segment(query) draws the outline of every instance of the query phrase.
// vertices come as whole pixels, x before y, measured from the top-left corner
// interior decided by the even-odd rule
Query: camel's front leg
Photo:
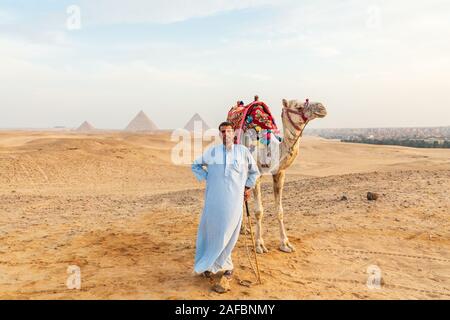
[[[259,253],[265,253],[269,250],[265,247],[264,242],[262,236],[262,223],[263,211],[261,191],[261,178],[258,178],[254,190],[254,194],[256,206],[255,206],[256,228],[256,232],[255,236],[256,242],[256,252]]]
[[[246,221],[247,217],[246,219],[246,214],[244,210],[243,211],[243,218],[240,230],[240,234],[242,235],[246,235],[246,234],[250,233],[250,229],[247,226]]]
[[[274,189],[275,203],[277,210],[279,224],[279,228],[281,241],[280,247],[279,249],[284,252],[290,253],[296,250],[293,245],[291,245],[286,234],[283,218],[284,215],[282,203],[282,193],[284,185],[285,177],[285,171],[283,170],[274,175],[273,174]]]

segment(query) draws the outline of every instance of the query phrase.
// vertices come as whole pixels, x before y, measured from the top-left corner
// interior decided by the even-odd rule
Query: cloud
[[[162,23],[164,24],[184,21],[189,19],[208,16],[220,13],[251,8],[278,3],[278,1],[268,0],[182,0],[161,1],[157,0],[130,0],[125,2],[120,0],[99,0],[95,1],[89,0],[82,0],[79,4],[83,18],[89,23],[96,24],[142,23]]]
[[[322,57],[331,57],[336,56],[340,54],[340,50],[334,47],[328,46],[320,46],[313,48],[317,56]]]
[[[268,0],[244,1],[157,1],[79,0],[82,23],[98,25],[72,33],[65,29],[66,7],[41,9],[40,18],[28,19],[4,10],[0,13],[11,25],[0,25],[0,51],[2,55],[0,62],[0,96],[4,110],[0,125],[18,125],[47,123],[52,125],[64,120],[66,124],[76,125],[86,118],[92,118],[98,126],[122,127],[125,114],[147,106],[160,126],[173,127],[188,119],[172,116],[197,111],[220,120],[223,115],[222,107],[237,99],[244,99],[259,92],[271,106],[279,106],[281,97],[310,98],[329,103],[330,108],[346,108],[340,119],[335,113],[320,123],[370,126],[373,121],[364,114],[372,110],[387,112],[390,107],[406,113],[412,108],[416,114],[426,100],[412,94],[431,97],[435,102],[431,108],[438,113],[448,106],[450,43],[444,40],[450,36],[450,28],[445,9],[450,6],[442,1],[430,0],[432,4],[414,2],[377,0],[382,16],[381,29],[371,29],[366,26],[368,4],[352,0],[335,1],[313,0],[297,1],[282,0],[283,5]],[[225,15],[218,19],[206,19],[204,26],[227,24],[224,32],[216,35],[211,30],[196,28],[204,24],[193,21],[195,32],[184,33],[184,28],[190,29],[190,21],[179,25],[155,26],[151,24],[165,24],[249,8],[278,5],[257,12],[261,19],[238,19],[233,15]],[[140,32],[141,23],[150,24],[142,27],[152,32],[151,36]],[[412,117],[397,117],[391,121],[411,121]],[[124,27],[123,22],[137,25]],[[431,124],[434,118],[430,116],[427,121]],[[253,17],[253,10],[247,13]]]
[[[8,36],[2,36],[0,39],[0,52],[2,52],[2,58],[0,63],[9,59],[27,61],[32,61],[36,59],[59,59],[70,53],[70,47],[58,45],[53,42],[29,41],[31,40]],[[59,38],[58,43],[66,43],[64,34],[54,33],[44,34],[49,39]]]

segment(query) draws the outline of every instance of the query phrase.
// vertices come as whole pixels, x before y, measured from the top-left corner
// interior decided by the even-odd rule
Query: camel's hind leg
[[[254,190],[255,203],[256,203],[255,207],[256,227],[255,239],[256,245],[256,252],[259,253],[264,253],[268,252],[268,250],[265,246],[264,241],[262,237],[262,225],[263,209],[261,191],[261,178],[258,178]]]
[[[296,250],[293,245],[291,245],[287,236],[285,228],[283,219],[284,213],[282,203],[282,193],[284,185],[285,177],[285,171],[283,170],[273,176],[273,182],[275,201],[277,212],[279,224],[280,237],[281,241],[279,249],[284,252],[290,253]]]

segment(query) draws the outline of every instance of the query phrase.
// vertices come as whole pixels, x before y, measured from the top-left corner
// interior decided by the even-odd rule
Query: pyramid
[[[158,130],[158,127],[154,124],[152,120],[148,118],[146,114],[141,110],[136,116],[128,125],[125,129],[127,131],[135,131],[133,132],[140,131],[153,131]]]
[[[208,125],[201,117],[198,113],[195,113],[193,117],[188,121],[184,128],[185,129],[189,131],[199,130],[200,129],[203,131],[205,131],[209,129],[210,128]],[[196,124],[196,121],[197,122],[199,123]]]
[[[83,132],[94,131],[96,130],[88,121],[84,121],[76,130],[76,131]]]

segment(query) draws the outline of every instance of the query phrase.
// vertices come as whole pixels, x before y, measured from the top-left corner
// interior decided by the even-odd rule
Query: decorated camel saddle
[[[269,107],[263,101],[255,101],[246,106],[241,105],[233,107],[229,110],[227,120],[232,124],[235,131],[235,143],[247,146],[257,162],[260,163],[262,168],[271,169],[275,164],[274,159],[278,160],[279,145],[282,140],[280,136],[280,131],[277,126],[275,120],[270,111]]]

